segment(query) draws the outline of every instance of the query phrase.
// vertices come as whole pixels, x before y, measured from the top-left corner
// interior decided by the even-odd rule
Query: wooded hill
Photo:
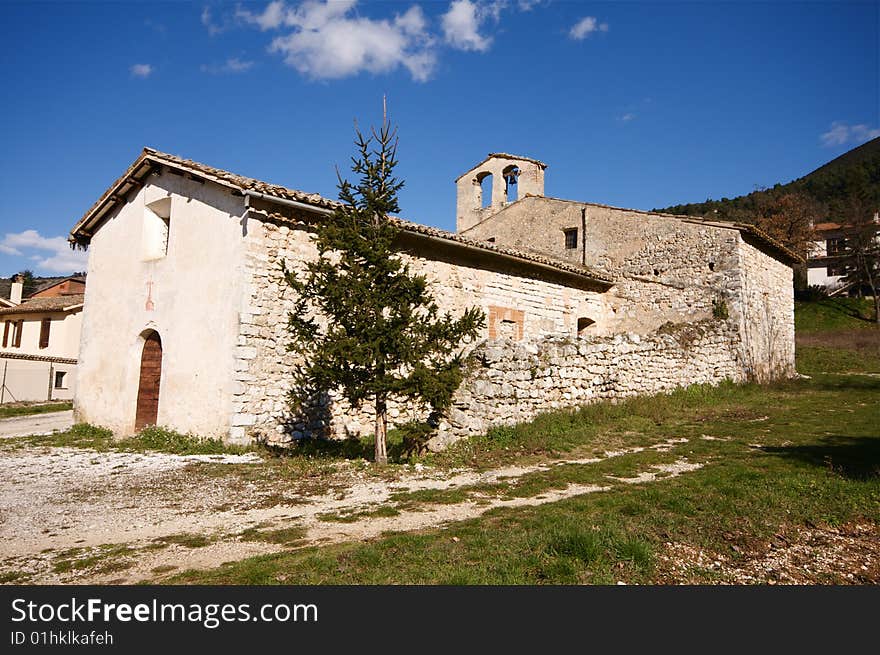
[[[823,208],[828,218],[832,220],[845,213],[856,199],[860,205],[880,209],[880,136],[840,156],[802,177],[786,184],[776,184],[772,188],[757,190],[748,194],[730,199],[710,200],[700,203],[681,204],[654,210],[669,213],[750,222],[761,213],[761,208],[786,194],[795,194],[806,197]]]

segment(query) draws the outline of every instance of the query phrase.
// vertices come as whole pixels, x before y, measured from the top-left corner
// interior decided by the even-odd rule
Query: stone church
[[[501,424],[526,420],[543,411],[697,383],[770,379],[795,375],[792,272],[797,256],[749,225],[710,221],[547,197],[544,193],[545,164],[533,158],[494,153],[457,179],[457,217],[455,234],[400,219],[399,255],[434,282],[431,289],[441,309],[457,313],[475,304],[486,313],[486,329],[480,340],[468,345],[473,365],[434,441],[435,446]],[[286,318],[293,299],[281,273],[281,261],[295,269],[317,255],[310,236],[314,224],[333,211],[337,201],[252,179],[146,148],[77,223],[69,235],[72,244],[89,250],[75,409],[77,419],[130,435],[149,423],[242,444],[258,439],[280,444],[307,434],[340,436],[370,433],[369,407],[357,412],[332,399],[325,418],[308,421],[288,415],[290,354],[287,350]],[[418,417],[423,409],[399,403],[389,407],[392,423]]]

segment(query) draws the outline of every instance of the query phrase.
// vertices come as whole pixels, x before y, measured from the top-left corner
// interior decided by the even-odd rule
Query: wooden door
[[[159,335],[155,332],[151,332],[145,341],[142,354],[140,372],[136,414],[135,429],[139,430],[148,425],[155,425],[157,421],[162,357],[162,347]]]

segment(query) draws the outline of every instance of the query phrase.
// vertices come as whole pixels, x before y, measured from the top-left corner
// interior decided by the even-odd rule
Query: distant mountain
[[[654,210],[663,212],[749,222],[757,207],[768,200],[789,193],[802,193],[826,209],[829,217],[833,217],[842,211],[853,198],[859,198],[869,206],[880,209],[880,136],[836,158],[804,176],[786,184],[777,184],[773,187],[730,199],[725,198],[698,203],[682,204]]]

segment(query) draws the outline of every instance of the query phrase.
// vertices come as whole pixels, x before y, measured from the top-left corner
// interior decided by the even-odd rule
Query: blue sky
[[[562,2],[528,0],[397,2],[334,2],[0,3],[0,69],[4,90],[0,192],[5,200],[0,223],[0,277],[28,267],[40,274],[62,274],[85,268],[84,258],[67,250],[64,238],[73,224],[146,145],[232,171],[336,198],[334,166],[348,172],[355,118],[363,126],[380,121],[383,93],[400,132],[401,215],[445,229],[454,229],[455,178],[492,151],[517,153],[547,161],[546,195],[643,209],[743,194],[761,186],[792,180],[880,133],[880,13],[878,3]]]

